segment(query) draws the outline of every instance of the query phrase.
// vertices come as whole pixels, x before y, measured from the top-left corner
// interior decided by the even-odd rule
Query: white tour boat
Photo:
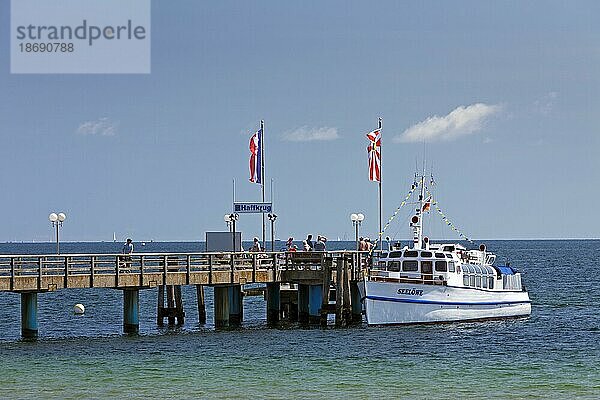
[[[394,248],[380,252],[378,257],[374,255],[372,268],[367,272],[360,286],[368,325],[431,323],[493,319],[528,316],[531,312],[531,301],[521,279],[521,274],[509,266],[494,266],[496,256],[480,244],[479,249],[469,250],[459,244],[432,244],[423,234],[423,214],[431,204],[432,198],[425,199],[425,178],[421,176],[420,181],[414,183],[420,190],[418,205],[410,223],[413,233],[412,247]]]

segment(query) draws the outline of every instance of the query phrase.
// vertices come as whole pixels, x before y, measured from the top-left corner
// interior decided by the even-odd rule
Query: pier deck
[[[337,326],[361,321],[361,302],[357,287],[367,256],[366,252],[346,251],[328,252],[271,252],[257,253],[235,252],[203,253],[140,253],[128,255],[120,254],[80,254],[0,255],[0,292],[12,292],[21,294],[21,324],[23,337],[36,337],[38,331],[37,310],[38,294],[61,289],[76,289],[109,288],[123,290],[123,328],[126,334],[139,331],[139,290],[158,287],[157,310],[157,322],[160,326],[166,317],[170,323],[183,323],[185,314],[182,302],[181,285],[195,285],[197,290],[199,323],[206,323],[204,286],[214,286],[214,311],[215,327],[239,326],[243,318],[243,286],[247,284],[265,283],[267,323],[276,323],[284,316],[300,323],[327,325],[327,315],[335,310]],[[282,298],[280,283],[298,284],[296,289]],[[335,287],[335,308],[329,302],[330,292]]]
[[[323,281],[323,264],[325,260],[340,257],[344,254],[356,252],[341,252],[311,253],[287,253],[283,252],[261,253],[142,253],[129,255],[113,254],[13,255],[0,255],[0,291],[10,291],[14,292],[33,291],[40,292],[71,288],[150,288],[162,285],[221,285],[280,282],[318,284]],[[352,277],[357,280],[359,272],[357,267],[352,263]]]

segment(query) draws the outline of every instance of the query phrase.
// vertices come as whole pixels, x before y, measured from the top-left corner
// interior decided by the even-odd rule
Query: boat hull
[[[520,317],[531,315],[531,302],[527,292],[521,291],[495,291],[438,285],[367,281],[362,281],[360,285],[361,296],[363,300],[368,324],[373,325],[431,323],[437,323]]]

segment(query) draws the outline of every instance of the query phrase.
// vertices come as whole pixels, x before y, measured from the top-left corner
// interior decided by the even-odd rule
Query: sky
[[[66,241],[112,240],[114,231],[119,240],[204,240],[206,231],[226,230],[223,215],[231,211],[234,179],[237,200],[260,201],[260,186],[248,182],[249,139],[264,118],[267,183],[272,179],[277,238],[303,238],[309,233],[350,240],[355,237],[349,214],[360,211],[365,215],[360,234],[375,237],[378,226],[377,184],[369,181],[365,134],[377,127],[377,117],[383,117],[382,145],[383,213],[385,222],[403,200],[424,157],[435,178],[434,195],[441,209],[464,234],[477,239],[600,238],[600,215],[594,207],[600,195],[600,112],[600,3],[596,1],[455,1],[201,2],[190,0],[152,2],[151,74],[10,74],[10,9],[8,0],[0,0],[0,170],[2,222],[0,226],[0,241],[52,241],[54,236],[47,214],[62,211],[68,214],[60,235]],[[400,239],[409,237],[410,206],[406,206],[384,234]],[[243,214],[236,225],[246,239],[261,235],[261,216]],[[431,238],[459,239],[432,212],[424,222]]]

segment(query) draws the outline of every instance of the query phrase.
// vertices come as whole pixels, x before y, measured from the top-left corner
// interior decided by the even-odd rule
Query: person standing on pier
[[[128,238],[127,239],[122,249],[122,254],[124,255],[119,257],[123,261],[124,267],[125,268],[129,268],[131,265],[132,258],[131,257],[134,247],[132,241],[132,239]]]
[[[249,251],[252,252],[261,252],[262,250],[258,237],[254,237],[253,244]]]
[[[363,237],[360,237],[359,239],[358,250],[361,251],[367,251],[367,246],[366,242]]]
[[[325,243],[327,239],[323,236],[319,235],[318,238],[317,242],[316,242],[314,247],[314,251],[319,251],[323,252],[326,251],[326,247]]]
[[[287,251],[290,251],[293,247],[293,237],[289,237],[286,243],[286,247]]]
[[[312,240],[312,234],[308,234],[307,236],[306,243],[308,247],[309,248],[305,250],[307,251],[312,251],[314,247]]]
[[[134,247],[132,241],[132,239],[128,238],[127,238],[126,242],[124,245],[122,249],[122,253],[128,255],[130,255],[133,251]]]

